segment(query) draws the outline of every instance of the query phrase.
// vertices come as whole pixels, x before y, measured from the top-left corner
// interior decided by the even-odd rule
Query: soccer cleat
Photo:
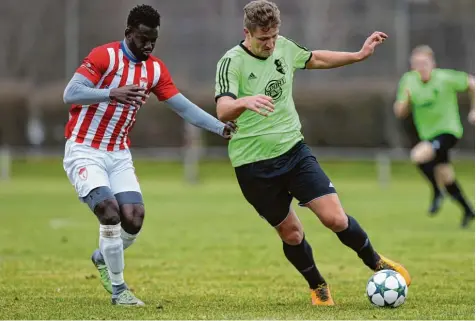
[[[113,295],[111,300],[113,305],[138,306],[143,306],[145,305],[143,301],[139,300],[130,290],[126,289],[119,294],[117,295]]]
[[[442,193],[438,193],[440,194],[434,196],[432,202],[428,211],[430,215],[430,216],[434,216],[437,214],[441,207],[444,199],[444,195]]]
[[[475,219],[475,215],[474,212],[470,211],[466,211],[464,214],[461,225],[462,228],[467,228],[471,221],[473,221]]]
[[[376,271],[384,270],[387,269],[392,270],[399,273],[404,278],[407,285],[408,286],[410,286],[411,282],[411,277],[407,269],[402,265],[384,257],[380,254],[380,259],[375,270]]]
[[[323,285],[319,285],[316,289],[311,289],[311,299],[312,305],[323,306],[331,306],[335,305],[335,304],[330,293],[329,285],[325,284],[321,284]]]
[[[107,292],[108,291],[111,295],[112,293],[112,284],[109,275],[108,270],[103,257],[102,256],[99,249],[96,249],[92,255],[91,259],[93,263],[99,272],[100,278],[101,283]]]

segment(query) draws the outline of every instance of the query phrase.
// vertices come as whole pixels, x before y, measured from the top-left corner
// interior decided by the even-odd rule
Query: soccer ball
[[[377,272],[368,280],[366,290],[367,296],[372,304],[379,307],[397,307],[401,305],[405,302],[408,292],[408,288],[404,278],[399,273],[392,270],[382,270]]]

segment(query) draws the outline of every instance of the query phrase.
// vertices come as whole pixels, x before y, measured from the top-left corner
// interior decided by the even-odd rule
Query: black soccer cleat
[[[473,211],[465,211],[461,224],[462,229],[463,228],[467,228],[469,226],[470,222],[474,220],[475,219],[475,215]]]
[[[444,198],[443,194],[441,193],[438,194],[433,197],[433,198],[432,202],[428,211],[430,216],[434,216],[438,213],[441,208]]]

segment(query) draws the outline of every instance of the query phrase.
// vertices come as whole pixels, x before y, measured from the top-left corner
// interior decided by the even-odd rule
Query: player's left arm
[[[468,92],[471,104],[470,111],[468,115],[468,119],[471,124],[474,124],[475,113],[474,109],[475,89],[475,81],[474,76],[464,72],[453,70],[444,70],[449,80],[449,85],[457,92]]]
[[[369,37],[366,40],[360,51],[356,52],[346,52],[322,50],[314,50],[309,60],[304,67],[307,69],[328,69],[340,67],[362,61],[366,59],[373,54],[376,46],[384,42],[388,37],[385,33],[376,31]]]
[[[229,123],[225,124],[203,110],[189,100],[183,95],[179,91],[176,87],[165,65],[161,63],[161,76],[157,85],[152,90],[159,100],[167,103],[168,107],[178,114],[182,118],[193,125],[217,134],[225,138],[229,139],[235,130],[235,123]]]

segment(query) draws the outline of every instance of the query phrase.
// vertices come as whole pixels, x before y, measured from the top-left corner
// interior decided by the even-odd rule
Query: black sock
[[[356,220],[351,216],[347,214],[348,220],[348,225],[347,229],[336,233],[341,242],[355,251],[362,260],[370,269],[375,270],[380,259],[379,255],[375,252],[366,233],[360,226]]]
[[[432,161],[423,164],[419,164],[418,167],[422,173],[423,173],[430,183],[433,189],[434,197],[438,197],[441,193],[436,180],[434,171],[435,167],[435,163]]]
[[[448,192],[456,201],[460,203],[460,204],[466,212],[473,212],[472,208],[471,207],[462,193],[458,183],[456,182],[458,181],[454,181],[454,182],[450,184],[445,186]]]
[[[324,279],[318,270],[315,264],[313,256],[311,247],[304,237],[302,241],[299,245],[289,245],[283,241],[283,247],[284,253],[286,257],[290,262],[303,276],[309,284],[310,289],[315,289],[322,284],[326,284]]]

